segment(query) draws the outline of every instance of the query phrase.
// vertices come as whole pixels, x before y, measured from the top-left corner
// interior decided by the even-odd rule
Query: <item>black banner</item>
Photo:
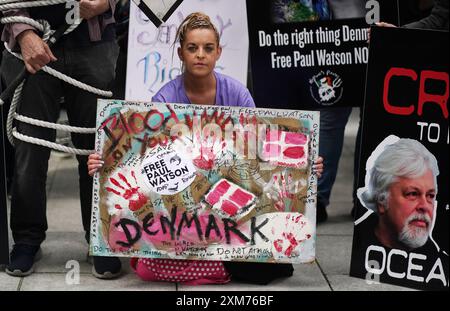
[[[371,281],[383,282],[420,289],[448,290],[449,282],[448,265],[449,243],[449,164],[449,134],[448,111],[449,83],[449,49],[448,32],[394,28],[376,28],[371,29],[371,38],[365,100],[358,186],[358,208],[354,234],[351,268],[351,275]]]
[[[253,86],[253,93],[257,107],[269,107],[287,109],[312,109],[322,107],[353,106],[361,106],[363,101],[365,68],[368,60],[367,25],[364,18],[336,20],[330,20],[332,12],[327,12],[321,16],[320,9],[311,8],[310,10],[299,1],[251,0],[247,0],[247,5]],[[300,19],[308,20],[300,22],[291,22]],[[325,5],[324,10],[332,10]],[[364,16],[364,11],[358,15]],[[297,19],[290,17],[298,15]],[[286,13],[286,9],[293,12]]]
[[[4,154],[3,127],[3,118],[2,116],[4,107],[0,106],[0,264],[5,264],[9,263],[9,257],[8,234],[7,210],[6,199],[6,179]]]
[[[398,24],[398,1],[386,0],[376,1],[376,6],[368,5],[365,0],[326,0],[316,1],[294,0],[247,0],[247,10],[248,18],[253,96],[258,107],[289,109],[313,109],[329,107],[362,106],[364,94],[365,71],[368,59],[367,28],[366,15],[387,22]]]

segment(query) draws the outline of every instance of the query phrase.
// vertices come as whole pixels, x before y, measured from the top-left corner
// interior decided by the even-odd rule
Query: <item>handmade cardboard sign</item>
[[[312,262],[315,257],[315,212],[317,176],[313,173],[311,164],[318,156],[319,112],[174,104],[144,103],[100,100],[98,105],[96,149],[106,163],[94,178],[93,212],[91,228],[91,254],[103,256],[131,256],[157,258],[178,258],[270,262]]]

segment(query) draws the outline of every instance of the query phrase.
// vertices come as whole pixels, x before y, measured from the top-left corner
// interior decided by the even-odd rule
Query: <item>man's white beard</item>
[[[426,214],[415,213],[408,217],[406,221],[402,230],[399,235],[399,241],[408,247],[412,249],[418,248],[422,246],[427,242],[429,235],[429,230],[431,223],[430,217]],[[428,227],[424,228],[414,226],[410,226],[409,223],[415,220],[425,221]]]

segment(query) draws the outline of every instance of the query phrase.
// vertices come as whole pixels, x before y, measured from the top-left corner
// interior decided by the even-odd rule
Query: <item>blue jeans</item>
[[[318,205],[325,207],[329,205],[331,191],[335,181],[337,173],[339,161],[342,151],[345,128],[352,110],[351,106],[341,108],[324,108],[320,109],[320,126],[319,149],[319,155],[323,157],[324,161],[324,170],[322,176],[318,181]]]

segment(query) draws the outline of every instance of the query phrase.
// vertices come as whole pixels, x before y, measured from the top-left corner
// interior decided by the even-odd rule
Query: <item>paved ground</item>
[[[181,291],[200,290],[216,291],[229,290],[274,290],[342,291],[357,290],[382,291],[391,290],[410,290],[405,288],[383,284],[368,284],[363,280],[349,277],[353,224],[350,216],[353,175],[353,157],[359,112],[355,109],[346,130],[346,137],[337,180],[332,195],[328,222],[319,226],[317,238],[317,259],[315,263],[295,266],[294,277],[278,280],[267,286],[255,286],[237,283],[231,283],[221,286],[203,286],[191,287],[178,284],[143,282],[134,275],[128,265],[128,259],[123,259],[124,273],[121,278],[109,281],[98,280],[90,274],[91,267],[86,261],[87,246],[83,237],[77,187],[76,161],[74,157],[66,157],[53,153],[51,160],[48,181],[48,216],[49,228],[46,242],[42,245],[44,256],[36,265],[36,273],[26,278],[11,277],[0,271],[0,290],[22,291],[37,290],[66,290],[70,291],[121,290]],[[67,263],[72,260],[80,262],[80,283],[73,285],[66,284]]]

